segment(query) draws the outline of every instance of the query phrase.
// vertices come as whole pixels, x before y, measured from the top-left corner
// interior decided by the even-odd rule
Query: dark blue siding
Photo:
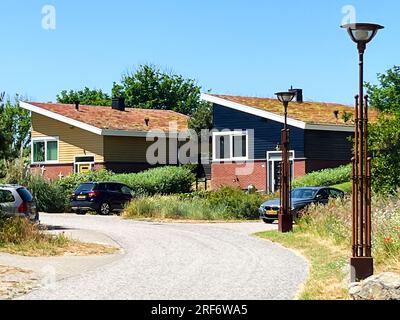
[[[278,122],[266,119],[215,104],[213,110],[214,116],[214,129],[221,130],[227,129],[232,130],[254,130],[254,153],[255,159],[266,159],[266,151],[276,151],[276,146],[281,140],[281,131],[283,127],[283,124]],[[290,127],[290,149],[295,151],[296,155],[296,158],[304,158],[304,130],[294,127]]]
[[[353,144],[350,139],[354,137],[354,134],[350,132],[319,131],[316,130],[306,130],[305,135],[305,156],[310,159],[325,160],[339,160],[346,161],[350,162],[352,157],[352,150]]]

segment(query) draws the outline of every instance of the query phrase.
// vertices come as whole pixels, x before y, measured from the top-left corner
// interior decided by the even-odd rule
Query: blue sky
[[[373,22],[382,24],[386,27],[368,47],[366,55],[366,80],[374,82],[378,73],[400,63],[399,19],[400,3],[396,0],[324,1],[318,0],[288,1],[257,0],[146,0],[79,0],[0,0],[0,38],[2,43],[0,65],[0,90],[11,94],[20,93],[35,101],[54,101],[57,93],[64,89],[100,88],[110,93],[113,81],[119,81],[123,73],[142,63],[152,63],[194,79],[206,90],[210,89],[216,93],[272,97],[274,92],[288,89],[291,85],[303,88],[306,100],[351,103],[357,90],[357,54],[355,45],[340,27],[344,16],[341,9],[347,4],[355,7],[358,22]],[[56,10],[56,30],[46,30],[42,28],[42,9],[44,5],[53,5]]]

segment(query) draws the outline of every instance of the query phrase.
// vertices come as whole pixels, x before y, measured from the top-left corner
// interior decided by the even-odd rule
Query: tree
[[[384,74],[378,74],[379,85],[375,85],[368,83],[366,85],[370,99],[371,106],[381,111],[378,121],[370,125],[369,132],[369,144],[370,150],[373,154],[372,177],[372,182],[374,190],[381,193],[395,193],[400,186],[400,66],[395,66]]]
[[[129,73],[124,75],[120,84],[114,83],[113,92],[113,96],[123,96],[128,107],[151,109],[172,110],[183,114],[190,115],[197,111],[201,103],[200,97],[201,91],[201,87],[196,84],[194,80],[190,79],[185,79],[183,76],[165,72],[154,66],[150,65],[141,65],[135,73]]]
[[[110,96],[106,93],[105,93],[100,89],[91,89],[86,87],[82,90],[76,91],[72,90],[68,91],[64,90],[59,94],[58,94],[56,98],[58,103],[73,104],[77,101],[80,101],[81,104],[86,105],[107,106],[111,106],[112,101]]]
[[[4,94],[3,98],[0,102],[0,158],[1,162],[0,165],[4,168],[6,161],[11,161],[17,158],[25,156],[29,153],[28,145],[30,141],[30,131],[31,123],[29,111],[23,109],[19,107],[18,96],[15,97],[15,102],[8,99],[4,102]]]

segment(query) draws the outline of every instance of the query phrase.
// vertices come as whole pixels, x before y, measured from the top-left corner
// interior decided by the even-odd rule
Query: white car
[[[0,214],[9,217],[15,216],[16,217],[26,217],[33,221],[39,222],[39,214],[37,210],[36,203],[32,195],[27,188],[19,185],[4,185],[0,184]]]

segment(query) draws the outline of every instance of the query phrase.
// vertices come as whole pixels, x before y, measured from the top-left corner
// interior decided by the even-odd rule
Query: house
[[[146,156],[147,148],[155,142],[148,140],[149,132],[155,130],[161,130],[167,133],[165,140],[172,139],[172,133],[177,133],[188,129],[188,117],[172,111],[164,110],[150,110],[126,108],[122,99],[113,99],[113,107],[92,106],[49,103],[20,102],[20,106],[25,109],[31,111],[32,123],[31,164],[32,170],[52,179],[68,175],[72,173],[79,173],[102,168],[118,173],[133,172],[141,171],[152,167]],[[176,127],[171,130],[171,123]],[[168,148],[165,153],[169,152]]]
[[[273,192],[279,190],[279,166],[282,159],[280,149],[281,133],[284,121],[284,112],[282,104],[278,100],[265,98],[233,96],[212,94],[203,94],[202,99],[213,104],[214,127],[213,140],[212,187],[217,188],[223,185],[239,186],[244,189],[253,184],[258,190]],[[310,172],[327,168],[334,168],[351,162],[352,154],[352,144],[351,139],[354,135],[354,107],[331,103],[303,102],[303,93],[301,89],[295,89],[296,93],[295,102],[289,103],[288,116],[288,123],[290,130],[290,158],[292,170],[292,178],[300,177]],[[371,109],[369,117],[373,119],[377,118],[377,113]]]

